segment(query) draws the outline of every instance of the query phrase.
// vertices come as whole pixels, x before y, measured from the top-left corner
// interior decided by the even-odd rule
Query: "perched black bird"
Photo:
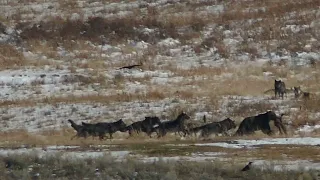
[[[131,69],[135,67],[142,66],[140,64],[136,64],[134,65],[124,66],[118,69]]]
[[[8,160],[6,160],[5,163],[5,168],[11,168],[13,165],[12,161]]]
[[[10,169],[22,169],[23,167],[23,163],[20,162],[15,160],[9,159],[5,159],[4,162],[5,168]]]
[[[249,162],[241,171],[246,171],[250,170],[250,167],[253,162]]]
[[[204,115],[203,118],[204,123],[206,123],[206,115]]]

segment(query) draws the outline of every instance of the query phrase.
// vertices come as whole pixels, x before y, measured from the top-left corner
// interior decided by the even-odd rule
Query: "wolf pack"
[[[213,134],[228,135],[229,130],[237,128],[235,121],[229,118],[224,119],[218,122],[206,122],[206,116],[203,117],[204,124],[198,125],[197,127],[189,126],[188,122],[191,118],[186,112],[182,112],[173,120],[165,121],[161,121],[159,117],[155,116],[148,116],[143,119],[145,120],[138,121],[128,125],[121,119],[113,122],[109,122],[89,123],[81,122],[81,124],[77,124],[71,119],[68,120],[72,127],[77,133],[70,139],[77,138],[97,137],[101,140],[106,139],[113,139],[113,134],[119,131],[119,132],[128,133],[128,137],[132,137],[135,134],[145,133],[148,137],[156,137],[160,138],[165,136],[169,133],[173,133],[182,137],[191,136],[198,136],[205,138]],[[273,111],[265,111],[267,112],[244,118],[239,125],[237,131],[232,135],[237,136],[250,135],[255,133],[257,130],[269,135],[275,134],[274,133],[270,126],[270,122],[273,121],[274,125],[279,131],[280,134],[287,134],[287,130],[282,120],[284,114],[278,115]],[[284,82],[280,80],[275,80],[274,85],[275,98],[279,97],[284,98],[288,91]],[[296,98],[302,97],[306,98],[310,98],[310,93],[302,91],[300,87],[294,87],[293,91]]]
[[[284,82],[281,80],[275,80],[274,85],[274,89],[270,89],[273,90],[275,92],[275,96],[276,98],[278,94],[278,97],[284,99],[284,96],[285,94],[287,98],[287,93],[293,91],[294,95],[294,96],[296,99],[301,98],[306,99],[310,99],[311,95],[311,93],[309,92],[303,91],[300,86],[294,86],[293,88],[289,89],[286,88],[285,82]],[[266,91],[267,92],[270,90]]]
[[[122,119],[114,122],[102,122],[91,124],[83,122],[80,126],[70,119],[68,120],[77,133],[70,139],[82,137],[86,138],[90,136],[97,137],[101,140],[108,138],[112,139],[115,132],[128,132],[129,137],[131,137],[135,134],[145,133],[148,137],[153,137],[153,133],[159,138],[166,136],[169,133],[173,133],[182,137],[191,136],[196,136],[199,132],[201,137],[208,137],[213,134],[218,135],[218,134],[227,135],[228,131],[237,127],[235,122],[230,117],[218,122],[212,122],[196,127],[189,128],[186,123],[191,117],[185,112],[181,112],[176,119],[168,121],[161,121],[157,116],[148,116],[143,120],[135,122],[127,126]],[[268,111],[266,112],[255,116],[247,117],[241,122],[235,134],[233,134],[239,136],[246,135],[250,135],[259,130],[266,134],[271,135],[274,133],[270,126],[270,121],[273,121],[275,126],[278,128],[281,134],[286,134],[287,132],[282,120],[283,113],[279,116],[273,111]]]

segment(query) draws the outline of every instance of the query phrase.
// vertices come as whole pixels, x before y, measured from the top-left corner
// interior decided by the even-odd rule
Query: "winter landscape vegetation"
[[[297,179],[315,180],[320,179],[320,48],[320,0],[226,0],[122,0],[0,0],[0,161],[0,179],[192,179]],[[101,139],[89,136],[72,138],[77,133],[67,120],[71,120],[79,125],[83,123],[114,122],[122,119],[127,126],[151,116],[157,116],[163,122],[175,119],[183,111],[190,117],[184,121],[189,129],[229,118],[238,126],[224,133],[219,133],[204,137],[199,133],[194,136],[190,133],[184,136],[170,132],[158,139],[156,131],[150,137],[144,133],[115,132],[112,139]],[[234,135],[244,118],[261,114],[271,110],[279,116],[288,133],[282,135],[274,124],[270,122],[273,133],[269,135],[259,131],[249,135]],[[284,98],[274,95],[274,82],[279,79],[286,83]],[[239,171],[249,162],[253,162],[249,171]],[[300,92],[295,94],[294,87],[300,87]]]

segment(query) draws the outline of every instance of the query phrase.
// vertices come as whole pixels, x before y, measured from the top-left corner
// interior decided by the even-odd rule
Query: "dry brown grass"
[[[21,52],[18,51],[14,46],[7,44],[0,44],[0,69],[4,69],[21,67],[27,63],[24,57]]]
[[[258,150],[254,150],[249,152],[248,155],[250,156],[257,157],[265,159],[275,159],[279,160],[283,159],[284,156],[286,156],[286,159],[296,160],[298,159],[302,159],[306,160],[315,161],[315,162],[320,161],[320,157],[318,155],[319,148],[314,146],[309,146],[289,145],[264,145]],[[275,148],[277,152],[276,154],[275,152]]]
[[[87,61],[83,63],[84,62],[78,62],[73,66],[71,67],[75,67],[75,66],[80,68],[87,69],[94,69],[96,71],[102,69],[106,69],[107,67],[107,65],[105,61],[101,59],[90,59],[92,60],[87,60]]]
[[[293,128],[303,127],[301,126],[308,124],[312,126],[317,124],[317,119],[311,118],[311,112],[307,109],[300,109],[300,110],[291,114],[292,120],[291,118]],[[319,108],[319,105],[316,106]]]
[[[233,3],[230,3],[227,7],[228,10],[221,14],[220,17],[221,21],[224,22],[239,20],[250,19],[263,18],[284,17],[282,16],[287,15],[291,12],[303,12],[301,11],[312,9],[319,6],[320,5],[319,1],[316,0],[304,1],[303,2],[295,0],[285,1],[287,2],[279,1],[249,1]],[[259,9],[257,10],[252,10],[250,11],[246,8],[250,8],[248,7]],[[265,11],[260,8],[266,7]]]
[[[201,76],[213,76],[220,75],[228,70],[224,69],[226,68],[220,67],[209,67],[202,66],[198,67],[190,69],[183,69],[173,68],[170,70],[176,74],[174,75],[186,77]]]
[[[41,142],[37,139],[37,138],[30,135],[26,130],[21,130],[21,129],[19,130],[12,131],[6,132],[1,132],[1,146],[6,146],[4,147],[11,146],[16,146],[20,145],[24,143],[28,143],[32,142],[32,144],[39,143]]]
[[[143,100],[147,101],[152,100],[160,100],[165,98],[165,95],[161,92],[157,90],[152,90],[150,91],[149,91],[145,94],[128,94],[124,93],[120,94],[106,96],[104,95],[86,95],[78,96],[74,95],[66,96],[58,96],[46,97],[42,99],[36,100],[37,99],[19,100],[2,100],[0,103],[0,107],[15,106],[21,106],[19,107],[28,106],[34,106],[35,104],[40,105],[37,103],[44,104],[53,104],[53,105],[61,103],[66,103],[70,104],[77,103],[83,103],[87,102],[96,103],[108,104],[118,102],[127,102],[139,100]]]
[[[0,136],[1,141],[0,145],[3,147],[21,147],[21,145],[26,145],[29,147],[36,147],[55,144],[56,145],[64,145],[68,144],[73,145],[80,144],[84,144],[92,142],[89,138],[86,143],[80,139],[76,139],[73,141],[69,140],[75,133],[72,129],[56,130],[50,130],[41,132],[33,133],[27,132],[26,130],[22,129],[18,129],[16,130],[4,132],[1,132],[1,138]]]
[[[304,111],[313,112],[318,112],[320,104],[319,105],[320,98],[317,96],[312,97],[312,95],[310,98],[306,98],[302,97],[299,101],[298,99],[298,103],[297,103],[300,109]]]
[[[195,37],[199,37],[200,35],[199,31],[209,22],[210,18],[208,17],[201,17],[195,13],[179,16],[181,15],[159,15],[156,11],[148,10],[148,15],[142,18],[142,14],[141,10],[136,10],[134,16],[111,18],[108,19],[99,17],[91,17],[86,21],[65,19],[57,17],[48,18],[46,22],[42,22],[30,26],[31,22],[17,24],[17,28],[22,30],[21,35],[23,39],[28,41],[37,40],[45,40],[57,43],[64,44],[73,40],[89,40],[93,42],[101,43],[101,36],[109,34],[106,38],[110,44],[117,44],[126,40],[137,38],[146,42],[154,43],[158,39],[163,39],[167,37],[177,38],[184,42]],[[160,33],[148,35],[141,33],[133,28],[136,27],[159,28]],[[188,27],[192,31],[185,31],[185,33],[178,33],[178,29],[183,27]],[[67,3],[62,7],[77,6],[77,4],[71,3],[73,4]],[[82,34],[83,30],[86,33]]]
[[[187,80],[178,83],[185,90],[191,92],[186,96],[193,97],[208,97],[228,95],[261,95],[267,90],[268,86],[271,88],[273,87],[272,81],[264,80],[266,79],[259,78],[262,74],[262,69],[259,67],[243,66],[238,67],[218,67],[220,68],[212,67],[203,67],[193,68],[189,70],[185,70],[176,68],[170,68],[172,72],[174,72],[176,76],[182,76]],[[198,86],[197,91],[187,88],[189,87]],[[178,93],[184,91],[178,88]]]
[[[285,81],[288,89],[302,83],[314,89],[318,88],[318,82],[316,84],[318,73],[313,73],[313,77],[305,81],[300,81],[297,76],[292,76],[292,71],[286,66],[279,68],[275,66],[267,65],[261,67],[246,65],[247,66],[239,65],[239,67],[222,67],[218,68],[208,67],[200,67],[187,70],[180,69],[173,66],[169,67],[170,71],[174,72],[175,76],[180,76],[185,78],[180,82],[176,83],[176,86],[166,90],[166,91],[170,92],[167,97],[178,98],[185,99],[191,101],[195,98],[204,97],[211,97],[216,100],[214,101],[216,105],[219,100],[224,96],[228,95],[247,96],[268,96],[273,97],[273,93],[264,93],[273,88],[274,84],[272,77],[266,78],[262,78],[264,72],[271,72],[275,79],[281,77],[285,77]],[[317,100],[315,95],[310,101],[303,101],[303,107],[306,107],[313,112],[318,106],[316,102]],[[260,111],[266,108],[271,109],[275,108],[269,103],[262,102],[254,105],[247,104],[248,108],[255,107]],[[310,70],[309,66],[295,71],[298,74],[303,74]],[[293,93],[288,92],[287,97],[288,99],[293,98]],[[194,90],[196,86],[196,91]]]
[[[48,145],[78,145],[84,147],[88,146],[91,144],[99,144],[104,143],[96,139],[91,138],[91,137],[86,139],[80,138],[79,139],[75,138],[76,139],[71,140],[71,137],[75,135],[77,133],[71,128],[66,128],[68,129],[58,130],[48,130],[40,132],[34,133],[27,132],[27,131],[22,129],[13,131],[4,132],[0,132],[1,137],[0,138],[0,146],[5,147],[21,147],[21,145],[26,145],[30,147],[44,147]],[[109,141],[105,141],[105,143],[109,143]]]
[[[265,66],[264,64],[262,71],[265,72],[271,72],[275,77],[282,78],[287,78],[288,76],[289,69],[285,67],[274,66],[270,64],[266,64]]]
[[[268,81],[263,80],[259,80],[255,78],[252,78],[248,77],[245,79],[239,78],[241,77],[234,77],[225,79],[220,81],[217,86],[214,86],[213,90],[216,94],[223,95],[250,95],[256,96],[257,95],[262,95],[268,86],[266,85]]]
[[[49,58],[52,58],[57,59],[59,56],[56,50],[56,49],[58,46],[57,44],[50,42],[43,42],[35,40],[31,40],[27,43],[29,44],[29,49],[31,52],[38,53],[42,53]]]
[[[155,146],[160,146],[167,143],[174,144],[184,143],[188,143],[193,142],[188,140],[183,142],[178,136],[173,135],[169,135],[165,137],[159,139],[155,137],[151,138],[146,135],[142,133],[138,135],[135,133],[133,137],[129,137],[128,133],[114,133],[114,139],[110,140],[109,139],[100,141],[98,137],[79,138],[74,138],[72,141],[71,138],[77,133],[70,127],[67,128],[63,128],[60,130],[45,130],[34,133],[22,129],[4,132],[0,132],[0,147],[21,147],[21,145],[27,145],[30,147],[44,147],[50,145],[77,145],[82,147],[86,147],[100,145],[107,145],[109,144],[121,146],[120,148],[127,147],[135,149],[139,147],[146,146],[154,147]]]
[[[239,104],[235,105],[230,113],[233,116],[247,117],[250,116],[255,115],[254,113],[260,112],[261,113],[266,111],[267,110],[275,110],[277,109],[274,104],[273,104],[269,102],[256,102],[250,103],[246,102],[242,102]],[[230,102],[230,106],[232,106],[232,102]]]

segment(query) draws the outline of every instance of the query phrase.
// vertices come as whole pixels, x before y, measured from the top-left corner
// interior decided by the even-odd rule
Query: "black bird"
[[[13,165],[12,161],[8,160],[6,160],[5,163],[5,168],[11,168]]]
[[[118,69],[131,69],[135,67],[142,66],[140,64],[136,64],[134,65],[124,66]]]
[[[204,115],[203,118],[204,123],[206,123],[206,115]]]
[[[250,170],[250,167],[253,162],[249,162],[241,171],[246,171]]]

